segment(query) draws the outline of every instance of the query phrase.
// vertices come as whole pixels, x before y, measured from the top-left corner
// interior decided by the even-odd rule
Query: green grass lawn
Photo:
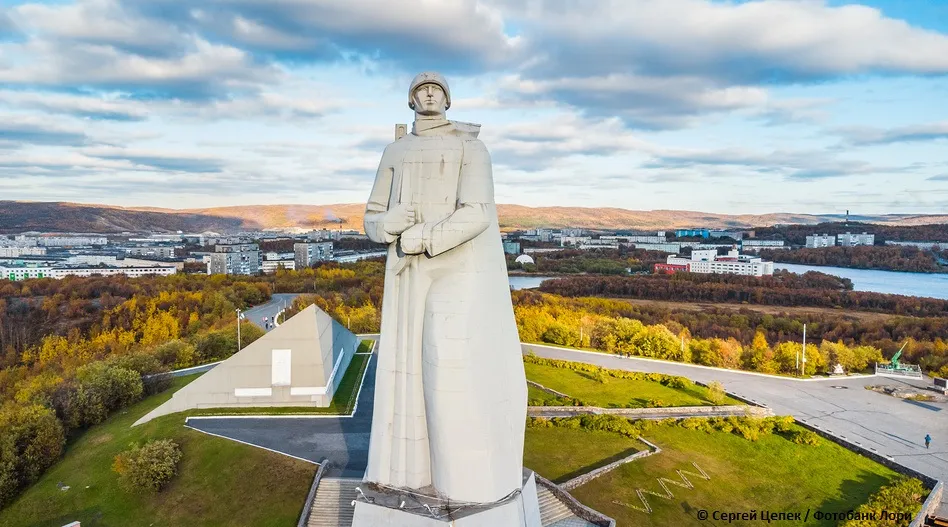
[[[577,430],[564,428],[528,428],[525,433],[524,466],[557,483],[561,483],[574,477],[632,454],[644,448],[645,444],[621,435],[609,432]]]
[[[306,406],[286,407],[252,407],[212,408],[188,411],[187,416],[228,415],[243,414],[266,415],[299,414],[349,414],[353,411],[364,373],[368,364],[370,355],[356,354],[352,359],[329,407],[310,407]]]
[[[616,519],[618,525],[695,526],[725,523],[697,520],[697,510],[741,512],[756,510],[802,512],[811,509],[809,525],[835,526],[833,521],[815,521],[813,511],[842,512],[854,509],[868,500],[869,496],[898,476],[895,472],[821,438],[819,446],[798,445],[778,435],[768,435],[753,443],[734,434],[719,432],[709,433],[665,425],[650,431],[644,437],[664,449],[661,453],[625,465],[571,492],[582,502]],[[650,515],[612,502],[614,500],[642,507],[635,489],[640,488],[662,493],[657,477],[665,477],[681,482],[675,470],[683,469],[696,473],[693,461],[710,476],[711,480],[685,475],[695,488],[689,489],[667,484],[675,498],[668,500],[645,494],[653,511]],[[581,437],[572,442],[564,441],[555,447],[564,450],[586,449],[590,442]],[[759,519],[755,522],[735,522],[728,525],[762,525]]]
[[[649,399],[662,401],[664,406],[703,406],[712,404],[707,398],[707,388],[696,385],[683,389],[670,388],[654,381],[623,379],[610,377],[605,384],[599,382],[589,373],[572,371],[568,369],[529,363],[525,363],[526,376],[530,380],[557,391],[582,400],[591,405],[602,407],[645,407]],[[724,404],[743,404],[728,397]]]
[[[556,399],[556,396],[533,386],[528,384],[528,400],[539,400]]]
[[[173,388],[144,400],[83,433],[68,444],[64,457],[9,506],[0,512],[0,525],[7,527],[57,527],[79,520],[83,527],[280,526],[294,525],[301,511],[317,466],[264,450],[208,435],[183,427],[185,413],[162,416],[136,428],[129,428],[134,421],[169,398],[173,392],[198,376],[174,378]],[[167,487],[157,494],[143,495],[130,494],[119,487],[116,474],[111,469],[114,457],[132,442],[159,438],[171,438],[180,445],[183,453],[177,475]],[[57,483],[70,486],[68,491],[58,490]]]

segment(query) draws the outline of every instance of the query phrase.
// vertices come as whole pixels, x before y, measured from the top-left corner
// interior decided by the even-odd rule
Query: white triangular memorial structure
[[[316,407],[328,407],[359,344],[358,337],[336,322],[326,313],[311,305],[175,393],[172,398],[137,421],[138,425],[160,416],[192,409],[213,408],[309,406]]]

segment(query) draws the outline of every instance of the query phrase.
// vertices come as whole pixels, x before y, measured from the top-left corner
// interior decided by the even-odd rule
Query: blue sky
[[[383,146],[392,139],[394,124],[411,122],[406,89],[414,74],[431,68],[447,75],[454,101],[448,118],[482,124],[481,136],[493,156],[497,202],[527,205],[679,209],[726,213],[948,213],[948,2],[893,0],[860,3],[814,0],[715,1],[705,0],[204,0],[84,0],[41,2],[0,1],[0,199],[49,200],[181,208],[260,204],[320,204],[365,202]]]

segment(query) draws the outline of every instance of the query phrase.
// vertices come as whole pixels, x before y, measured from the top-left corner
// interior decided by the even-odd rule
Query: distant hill
[[[158,231],[204,232],[213,231],[222,233],[273,228],[293,228],[309,230],[315,228],[362,230],[364,204],[237,206],[186,210],[145,207],[132,208],[59,202],[0,201],[0,232],[40,231],[104,233]],[[758,215],[732,215],[670,210],[638,211],[614,208],[554,207],[532,207],[500,204],[497,209],[502,230],[572,227],[599,229],[655,230],[693,227],[732,228],[764,227],[779,224],[813,224],[843,220],[843,216],[782,213]],[[861,215],[849,217],[853,221],[894,225],[948,224],[948,215]]]

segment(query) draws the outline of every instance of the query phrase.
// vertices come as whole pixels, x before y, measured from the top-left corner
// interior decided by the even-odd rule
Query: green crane
[[[890,363],[892,368],[897,370],[900,369],[900,364],[899,360],[901,356],[902,352],[907,344],[907,341],[898,352],[892,358]]]

